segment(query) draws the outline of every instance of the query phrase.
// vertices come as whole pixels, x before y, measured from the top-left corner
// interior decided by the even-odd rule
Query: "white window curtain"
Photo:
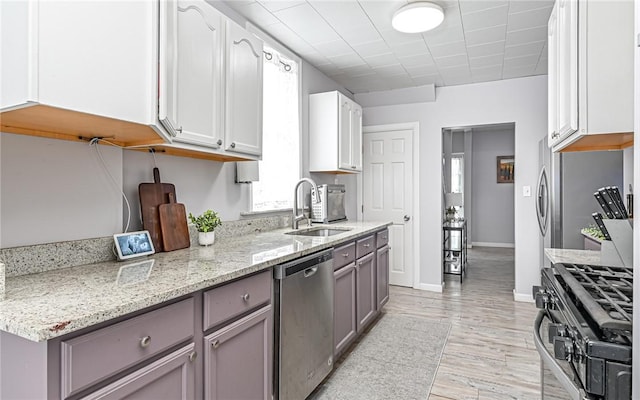
[[[300,177],[300,134],[299,111],[299,67],[298,63],[284,56],[274,49],[265,45],[264,49],[263,92],[263,148],[262,159],[259,163],[260,181],[252,183],[252,211],[257,212],[291,208],[293,200],[293,187]]]

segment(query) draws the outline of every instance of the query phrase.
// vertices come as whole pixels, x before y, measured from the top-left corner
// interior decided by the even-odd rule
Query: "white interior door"
[[[409,129],[394,130],[373,132],[364,132],[363,171],[363,220],[393,221],[393,225],[389,226],[390,236],[390,248],[389,283],[394,285],[414,287],[413,248],[413,179],[413,131]]]

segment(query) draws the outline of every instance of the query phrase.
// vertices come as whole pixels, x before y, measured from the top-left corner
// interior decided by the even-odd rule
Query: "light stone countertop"
[[[390,222],[341,222],[329,227],[349,227],[354,229],[329,237],[316,237],[285,235],[291,229],[282,229],[219,240],[210,247],[194,247],[121,262],[104,262],[15,277],[6,278],[4,297],[0,297],[0,330],[37,342],[45,341],[185,295],[226,282],[323,249],[330,248],[358,237],[385,228]]]
[[[587,250],[569,249],[545,248],[545,254],[551,263],[568,263],[579,264],[598,265],[602,265],[600,251]]]

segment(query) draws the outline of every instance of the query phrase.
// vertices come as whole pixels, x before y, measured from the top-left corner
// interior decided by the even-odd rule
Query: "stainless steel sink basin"
[[[316,228],[311,228],[291,231],[284,233],[288,235],[305,236],[326,237],[335,235],[343,233],[352,229],[353,228],[334,227],[330,228],[320,227],[314,227]]]

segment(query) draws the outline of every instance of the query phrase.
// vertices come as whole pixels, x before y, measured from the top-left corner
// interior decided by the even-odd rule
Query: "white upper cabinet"
[[[99,1],[41,1],[31,0],[20,2],[0,2],[2,23],[2,95],[0,99],[3,132],[34,133],[40,136],[89,135],[111,138],[115,141],[126,142],[126,135],[136,130],[133,140],[163,142],[162,138],[151,127],[156,122],[157,66],[157,4],[147,1],[125,2]]]
[[[549,143],[554,151],[568,151],[618,149],[629,146],[633,140],[633,2],[613,2],[557,0],[550,18],[548,27],[549,37],[549,87]]]
[[[309,123],[310,145],[310,172],[362,172],[362,108],[356,103],[337,91],[332,92],[320,93],[310,95],[309,105],[310,109]]]
[[[226,45],[225,70],[226,76],[225,147],[226,151],[259,156],[262,152],[262,120],[263,62],[263,42],[229,19],[226,23]]]
[[[223,69],[223,43],[224,33],[222,16],[211,6],[201,1],[163,1],[160,3],[162,20],[160,34],[160,60],[159,121],[175,137],[175,141],[216,148],[222,146]]]

